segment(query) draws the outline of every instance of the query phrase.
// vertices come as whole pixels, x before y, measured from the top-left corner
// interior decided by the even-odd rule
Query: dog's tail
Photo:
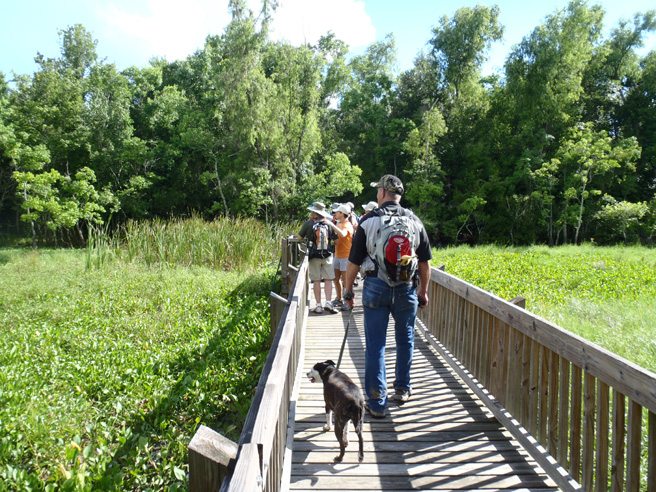
[[[356,432],[361,432],[363,427],[364,415],[365,411],[364,404],[362,403],[360,405],[356,404],[353,412],[354,417],[353,422]]]

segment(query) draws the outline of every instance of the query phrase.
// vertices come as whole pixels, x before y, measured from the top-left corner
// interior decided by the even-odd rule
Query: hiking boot
[[[312,310],[316,313],[319,314],[323,313],[323,307],[319,304],[317,304],[315,308]]]
[[[332,302],[328,301],[327,300],[324,304],[324,309],[332,313],[337,313],[337,309],[333,306]]]
[[[337,308],[338,307],[342,307],[343,305],[343,303],[341,299],[336,299],[332,301],[333,306]]]
[[[384,410],[380,411],[374,410],[369,407],[368,403],[365,402],[365,409],[368,414],[373,418],[377,419],[381,419],[385,418],[385,414]]]
[[[408,401],[411,395],[411,390],[409,389],[404,389],[396,388],[394,394],[390,396],[390,399],[399,403],[400,404],[402,404]]]

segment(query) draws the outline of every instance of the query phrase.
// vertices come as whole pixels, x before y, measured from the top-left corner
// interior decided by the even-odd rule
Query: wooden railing
[[[288,258],[282,265],[283,284],[291,287],[287,299],[272,293],[271,300],[271,313],[274,320],[280,313],[280,319],[274,332],[270,350],[240,437],[239,444],[235,444],[207,427],[201,426],[189,445],[190,491],[194,492],[219,490],[227,492],[263,491],[278,491],[280,486],[287,436],[289,404],[299,362],[302,334],[307,317],[308,273],[308,263],[299,247],[298,241],[283,238],[283,258]]]
[[[560,481],[564,488],[581,488],[586,491],[621,491],[656,490],[656,375],[529,312],[438,269],[432,269],[428,306],[420,312],[420,319],[434,338],[522,425],[571,476],[575,482]]]
[[[277,491],[280,487],[287,436],[289,408],[289,404],[299,363],[302,332],[307,319],[308,273],[308,261],[303,257],[294,279],[288,306],[281,320],[240,438],[239,451],[233,473],[224,482],[221,488],[222,492],[239,492],[260,490],[269,491]],[[286,250],[285,241],[282,250]]]

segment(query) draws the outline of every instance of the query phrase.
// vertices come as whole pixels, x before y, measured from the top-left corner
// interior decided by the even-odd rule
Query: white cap
[[[340,204],[337,208],[333,210],[333,214],[335,212],[340,212],[344,214],[344,215],[348,215],[351,213],[351,209],[345,204]]]

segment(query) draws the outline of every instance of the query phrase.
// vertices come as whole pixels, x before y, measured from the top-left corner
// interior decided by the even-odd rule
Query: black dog
[[[353,422],[359,441],[358,461],[363,462],[363,441],[362,430],[364,410],[364,399],[360,389],[347,375],[337,369],[332,359],[324,362],[316,363],[306,375],[314,384],[320,377],[323,383],[326,417],[325,431],[329,431],[331,426],[331,412],[335,414],[335,434],[340,445],[340,454],[333,459],[335,463],[342,462],[348,442],[348,421]]]

